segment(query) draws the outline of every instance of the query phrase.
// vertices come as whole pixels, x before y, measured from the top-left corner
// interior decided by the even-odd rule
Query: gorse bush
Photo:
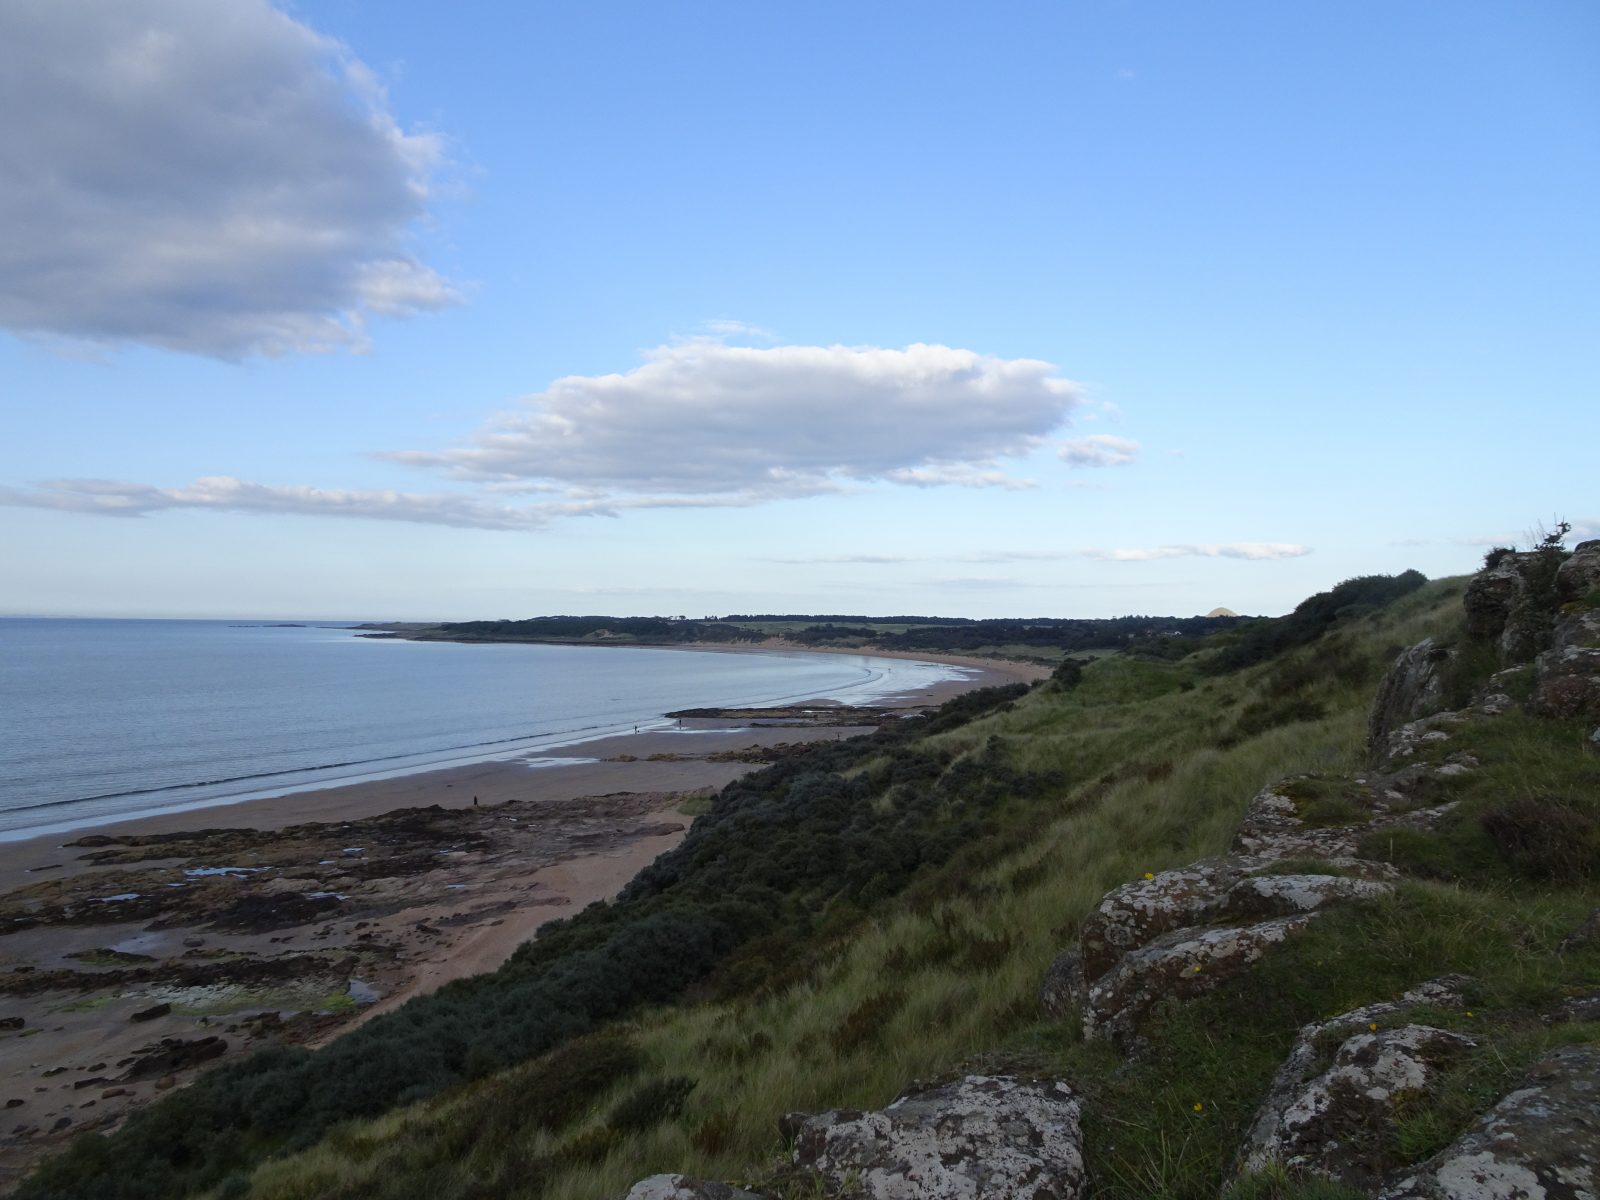
[[[1412,569],[1395,576],[1375,575],[1351,578],[1302,602],[1287,616],[1256,621],[1242,627],[1206,666],[1211,673],[1225,673],[1260,663],[1294,647],[1309,644],[1341,622],[1347,622],[1387,606],[1422,587],[1427,577]]]

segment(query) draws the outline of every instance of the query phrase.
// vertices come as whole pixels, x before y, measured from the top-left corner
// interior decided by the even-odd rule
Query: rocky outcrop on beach
[[[202,1070],[258,1045],[314,1043],[359,1020],[382,999],[413,987],[425,965],[514,916],[561,912],[566,896],[530,878],[543,867],[683,831],[688,819],[660,819],[676,797],[642,791],[570,801],[408,809],[360,820],[308,823],[275,830],[232,827],[165,833],[81,836],[61,848],[62,861],[0,898],[0,997],[9,998],[0,1038],[20,1051],[0,1058],[0,1101],[15,1109],[18,1120],[0,1142],[0,1176],[64,1138],[108,1125]]]

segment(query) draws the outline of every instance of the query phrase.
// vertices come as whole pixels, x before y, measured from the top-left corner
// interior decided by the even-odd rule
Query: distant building
[[[1205,614],[1206,617],[1238,617],[1240,614],[1226,607],[1218,607]]]

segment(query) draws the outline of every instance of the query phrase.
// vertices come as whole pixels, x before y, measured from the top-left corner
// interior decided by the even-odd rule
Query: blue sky
[[[1435,576],[1470,571],[1486,547],[1561,517],[1600,537],[1594,450],[1600,430],[1600,10],[1588,3],[782,3],[428,4],[406,0],[13,0],[0,17],[0,613],[428,619],[557,613],[914,612],[979,616],[1280,611],[1347,576],[1415,567]]]

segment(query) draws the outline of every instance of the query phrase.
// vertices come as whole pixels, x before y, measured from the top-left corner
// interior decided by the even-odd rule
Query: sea
[[[783,704],[822,698],[863,705],[967,674],[963,668],[908,660],[782,651],[729,653],[655,648],[425,642],[360,636],[349,624],[316,622],[0,618],[0,842],[82,828],[102,823],[489,760],[519,758],[531,768],[582,759],[583,742],[620,733],[676,727],[664,713],[684,708]]]

